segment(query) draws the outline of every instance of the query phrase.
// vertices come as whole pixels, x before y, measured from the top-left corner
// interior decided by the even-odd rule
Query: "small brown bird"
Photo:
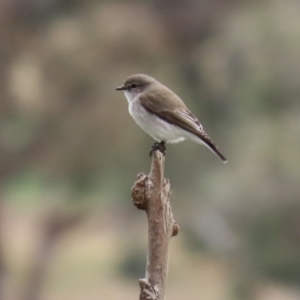
[[[188,139],[192,140],[198,143],[203,144],[207,147],[225,163],[227,162],[226,158],[222,155],[196,118],[177,95],[168,88],[150,76],[142,74],[138,74],[128,77],[122,86],[116,88],[116,90],[123,90],[129,104],[129,113],[140,127],[157,141],[152,147],[150,154],[151,155],[153,151],[158,149],[164,153],[166,149],[164,143],[176,143]]]

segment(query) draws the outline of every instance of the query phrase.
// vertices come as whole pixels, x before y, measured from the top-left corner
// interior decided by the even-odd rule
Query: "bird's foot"
[[[154,151],[158,150],[165,156],[166,149],[165,142],[163,141],[159,142],[161,143],[156,142],[152,145],[150,153],[150,157],[152,157],[152,156],[154,152]]]

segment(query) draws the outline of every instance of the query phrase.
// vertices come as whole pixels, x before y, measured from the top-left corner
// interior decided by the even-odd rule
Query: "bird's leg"
[[[150,157],[151,157],[154,151],[158,150],[164,155],[165,155],[166,149],[165,142],[163,141],[159,142],[161,143],[156,142],[152,145],[150,153]]]
[[[162,140],[159,144],[159,150],[165,157],[166,149],[165,142],[163,141]]]

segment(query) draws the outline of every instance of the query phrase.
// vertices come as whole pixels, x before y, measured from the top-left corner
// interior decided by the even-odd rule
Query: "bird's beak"
[[[121,86],[120,86],[114,89],[117,90],[124,90],[127,88],[123,85]]]

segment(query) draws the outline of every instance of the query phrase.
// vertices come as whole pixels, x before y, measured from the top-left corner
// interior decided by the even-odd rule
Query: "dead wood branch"
[[[140,174],[132,189],[132,194],[133,202],[138,208],[146,211],[148,220],[148,247],[147,262],[145,278],[139,280],[141,289],[140,300],[165,300],[168,266],[168,261],[169,245],[171,237],[178,234],[179,227],[174,220],[171,208],[170,201],[171,192],[169,180],[164,178],[164,168],[165,158],[160,151],[155,151],[153,155],[151,169],[149,175]]]

